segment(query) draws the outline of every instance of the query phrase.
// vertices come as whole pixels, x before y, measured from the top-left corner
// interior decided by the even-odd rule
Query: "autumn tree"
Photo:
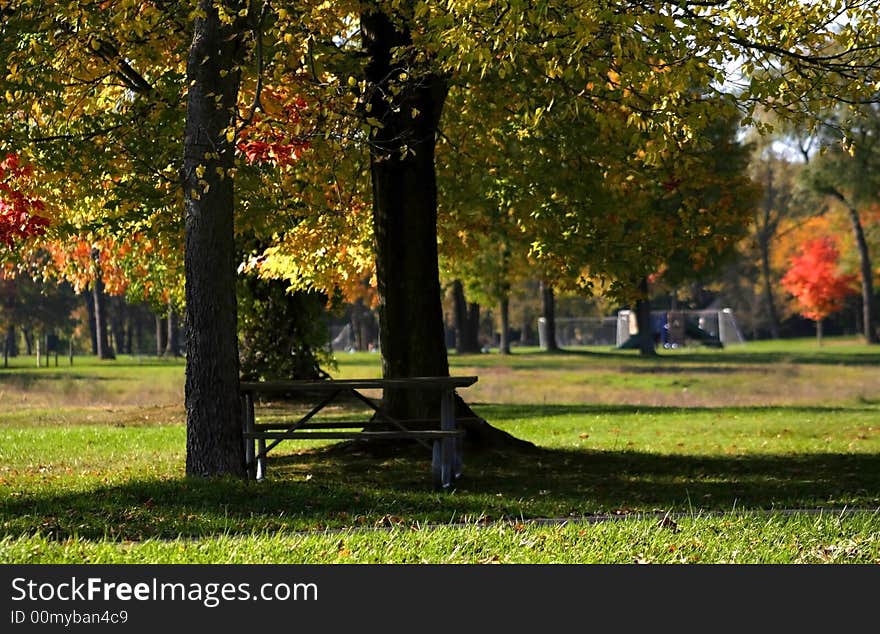
[[[840,274],[839,269],[840,254],[832,238],[826,236],[807,241],[803,244],[800,254],[792,257],[790,267],[781,281],[784,288],[797,299],[799,312],[804,316],[816,321],[817,342],[822,345],[822,320],[842,308],[845,297],[853,293],[854,275]]]

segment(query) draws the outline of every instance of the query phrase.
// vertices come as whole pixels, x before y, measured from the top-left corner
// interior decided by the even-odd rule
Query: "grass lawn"
[[[77,357],[74,367],[36,368],[33,358],[17,358],[0,376],[0,562],[731,562],[880,562],[880,349],[844,339],[830,339],[819,349],[814,340],[754,343],[722,350],[694,349],[664,352],[659,359],[643,360],[633,353],[596,348],[549,355],[522,348],[506,359],[496,355],[450,356],[453,374],[477,374],[479,382],[460,393],[491,423],[538,446],[536,452],[465,453],[465,476],[450,495],[430,490],[429,457],[422,448],[378,456],[321,443],[283,443],[270,456],[268,479],[261,483],[189,480],[183,477],[185,435],[182,404],[183,362],[125,357],[111,363]],[[340,355],[335,377],[379,376],[379,357],[365,353]]]

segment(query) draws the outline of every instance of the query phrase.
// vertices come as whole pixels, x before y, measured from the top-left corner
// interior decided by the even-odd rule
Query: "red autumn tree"
[[[15,241],[28,237],[41,234],[49,223],[48,219],[39,214],[45,209],[42,201],[27,194],[24,186],[32,175],[30,167],[21,165],[16,154],[8,154],[0,163],[0,243],[11,249]]]
[[[817,339],[821,345],[822,319],[842,308],[845,297],[855,292],[853,285],[856,279],[856,275],[848,275],[839,273],[840,254],[833,239],[827,236],[806,241],[802,246],[798,255],[792,257],[789,269],[781,281],[784,289],[797,299],[800,314],[817,322]]]

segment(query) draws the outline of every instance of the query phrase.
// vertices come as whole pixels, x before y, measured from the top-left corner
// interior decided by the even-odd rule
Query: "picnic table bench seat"
[[[287,440],[329,439],[386,440],[407,439],[420,443],[432,452],[432,480],[437,489],[449,489],[462,472],[462,440],[465,432],[458,428],[455,412],[455,390],[473,385],[478,379],[474,376],[432,377],[275,381],[240,382],[243,432],[248,477],[261,481],[266,475],[266,454],[281,442]],[[388,415],[376,401],[362,394],[360,390],[389,389],[435,391],[440,393],[440,419],[397,419]],[[294,422],[284,421],[256,422],[254,403],[260,395],[297,395],[319,401],[306,413]],[[318,421],[312,420],[319,412],[342,395],[353,397],[374,413],[371,421]]]

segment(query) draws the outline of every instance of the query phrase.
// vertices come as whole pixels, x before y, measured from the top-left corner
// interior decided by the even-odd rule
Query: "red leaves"
[[[289,165],[301,158],[303,152],[309,148],[308,142],[291,139],[285,139],[281,133],[273,133],[272,136],[276,139],[271,141],[257,140],[248,141],[244,140],[238,143],[237,147],[245,156],[249,163],[269,163],[282,166]]]
[[[801,314],[808,318],[818,321],[842,308],[844,298],[854,292],[853,284],[857,276],[838,274],[838,266],[840,254],[832,238],[826,236],[806,241],[802,246],[800,255],[792,257],[790,268],[781,281],[783,287],[797,299],[801,309]]]
[[[14,245],[15,241],[42,234],[49,223],[48,219],[40,215],[45,207],[42,201],[23,192],[22,185],[32,174],[30,166],[20,166],[18,155],[8,154],[0,164],[0,242],[10,248]]]
[[[300,159],[302,155],[310,146],[308,142],[289,130],[297,131],[302,119],[302,112],[307,109],[307,103],[299,96],[288,99],[283,93],[266,88],[263,93],[263,99],[270,112],[278,112],[270,121],[255,119],[253,128],[242,131],[237,148],[242,152],[249,163],[267,163],[280,166],[289,165]]]

